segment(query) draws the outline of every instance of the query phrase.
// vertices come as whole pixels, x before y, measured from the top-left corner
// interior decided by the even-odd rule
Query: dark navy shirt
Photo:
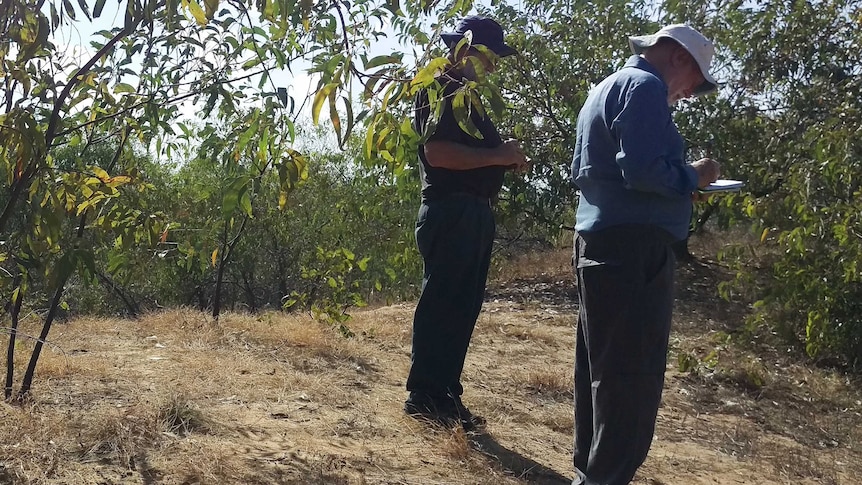
[[[449,193],[467,193],[481,197],[490,198],[496,196],[502,186],[506,168],[502,166],[490,166],[467,170],[453,170],[431,166],[425,156],[423,144],[418,149],[422,179],[422,200],[434,199]],[[428,141],[447,141],[478,148],[494,148],[502,144],[501,138],[490,118],[481,116],[475,110],[471,110],[471,120],[482,135],[482,139],[476,138],[461,129],[458,124],[453,111],[451,99],[462,85],[456,81],[450,81],[444,84],[442,95],[446,98],[441,117]],[[423,90],[417,96],[415,101],[413,127],[419,133],[423,133],[424,127],[431,115],[427,91]]]
[[[661,227],[678,240],[687,237],[691,214],[691,193],[697,189],[698,176],[694,168],[684,162],[684,142],[673,121],[667,101],[668,87],[654,67],[641,57],[633,55],[623,67],[592,89],[578,117],[576,146],[571,170],[574,182],[580,190],[575,227],[577,231],[587,233],[622,224],[639,224]]]

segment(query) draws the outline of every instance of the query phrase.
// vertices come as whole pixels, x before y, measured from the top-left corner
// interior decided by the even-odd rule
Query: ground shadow
[[[503,446],[493,437],[486,432],[474,433],[469,436],[470,446],[485,455],[492,461],[496,462],[506,473],[510,474],[527,483],[543,485],[570,485],[573,480],[537,462]]]

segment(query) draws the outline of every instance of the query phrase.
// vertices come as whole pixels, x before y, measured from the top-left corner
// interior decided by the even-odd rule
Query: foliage
[[[577,113],[590,87],[617,68],[630,54],[625,37],[655,31],[664,23],[686,22],[702,30],[718,47],[713,69],[724,84],[718,94],[678,105],[674,117],[689,145],[689,159],[711,156],[722,163],[724,176],[746,180],[746,192],[716,198],[696,208],[692,227],[749,228],[758,242],[751,248],[747,240],[723,250],[723,257],[738,270],[736,284],[723,286],[725,296],[746,294],[758,301],[750,323],[755,327],[764,324],[800,344],[810,356],[858,365],[862,349],[862,322],[860,315],[860,207],[858,172],[860,117],[860,2],[831,0],[804,2],[681,1],[629,2],[608,0],[593,2],[519,2],[517,6],[501,3],[490,8],[509,33],[508,41],[522,54],[505,65],[496,81],[502,83],[509,113],[499,121],[504,133],[521,139],[536,165],[526,182],[510,180],[501,197],[504,234],[540,235],[537,239],[553,240],[553,229],[572,220],[573,195],[568,176]]]
[[[25,298],[34,287],[46,288],[50,298],[43,328],[18,395],[27,395],[39,353],[60,306],[68,279],[75,274],[87,281],[99,274],[111,286],[133,257],[101,250],[108,263],[96,259],[97,247],[112,239],[116,249],[128,250],[133,245],[154,247],[173,243],[189,262],[184,269],[203,282],[202,248],[170,238],[176,226],[129,194],[146,192],[150,183],[136,165],[135,151],[145,150],[161,162],[184,155],[209,162],[210,172],[228,177],[200,193],[199,202],[220,208],[201,228],[218,234],[216,247],[207,253],[216,272],[212,314],[218,315],[224,276],[246,228],[255,215],[253,203],[268,172],[277,174],[279,206],[285,207],[288,195],[299,184],[305,171],[305,159],[295,148],[294,120],[305,100],[297,99],[283,86],[276,86],[272,74],[303,59],[319,82],[311,107],[315,121],[325,100],[329,100],[331,124],[342,147],[363,114],[352,116],[353,77],[367,79],[365,101],[372,106],[378,139],[386,139],[383,120],[392,120],[388,102],[407,90],[411,76],[398,55],[370,57],[371,40],[381,36],[384,24],[397,24],[402,37],[429,43],[418,18],[436,8],[434,4],[411,4],[402,11],[397,2],[374,0],[287,3],[271,1],[130,0],[120,7],[119,25],[94,33],[80,63],[72,50],[58,42],[57,32],[90,22],[104,13],[105,1],[4,0],[0,12],[0,73],[3,105],[0,114],[0,166],[5,174],[0,227],[4,275],[0,280],[4,295]],[[61,147],[82,147],[76,156],[85,161],[90,150],[103,144],[117,148],[106,167],[86,164],[71,170],[56,163]],[[179,121],[181,102],[192,102],[202,121],[200,127]],[[440,8],[451,16],[470,7],[467,1]],[[408,145],[398,140],[398,147],[385,147],[384,152],[406,157]],[[182,147],[194,139],[201,147]],[[45,283],[30,284],[37,274]],[[338,109],[347,111],[344,123]],[[74,226],[74,236],[63,232]]]
[[[758,261],[752,266],[748,252],[729,248],[724,255],[738,270],[736,291],[752,292],[757,300],[751,324],[766,324],[803,347],[809,356],[857,365],[862,354],[862,320],[859,316],[862,293],[858,263],[862,258],[859,214],[862,207],[859,176],[859,141],[862,82],[860,75],[860,1],[826,1],[810,2],[761,2],[754,6],[739,2],[712,2],[699,7],[673,1],[671,14],[694,20],[715,38],[720,49],[719,70],[726,81],[720,96],[692,108],[684,119],[688,133],[700,132],[699,138],[723,164],[723,173],[748,181],[749,191],[723,200],[721,223],[750,219],[753,234],[759,239]]]
[[[405,283],[421,279],[421,263],[414,247],[412,227],[419,196],[418,183],[409,171],[396,178],[388,169],[362,164],[355,150],[343,152],[307,152],[307,178],[291,192],[283,207],[279,207],[280,182],[276,173],[262,178],[253,201],[254,212],[236,245],[223,275],[222,303],[226,308],[254,311],[288,305],[290,311],[305,309],[342,326],[347,308],[352,305],[415,297],[417,287]],[[219,253],[222,216],[219,200],[231,180],[202,159],[196,159],[173,170],[159,174],[149,205],[170,206],[172,228],[156,250],[144,248],[123,253],[128,260],[114,281],[140,309],[184,305],[211,308],[217,272],[212,256]],[[89,313],[115,313],[129,310],[117,292],[104,296],[99,288],[74,285],[69,298],[73,311]],[[306,142],[323,134],[305,133]]]

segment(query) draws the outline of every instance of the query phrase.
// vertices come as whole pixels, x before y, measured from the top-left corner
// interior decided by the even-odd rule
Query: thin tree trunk
[[[228,223],[225,221],[222,237],[222,250],[220,256],[217,272],[213,297],[213,309],[212,316],[217,321],[220,313],[221,297],[221,291],[223,275],[226,264],[226,255]]]
[[[127,295],[123,288],[118,285],[107,275],[97,270],[96,274],[105,288],[116,295],[124,304],[130,317],[137,317],[140,312],[140,307],[131,295]]]
[[[17,330],[19,322],[20,311],[23,299],[23,291],[21,283],[21,276],[20,272],[15,278],[13,285],[17,288],[13,295],[11,318],[11,323],[9,341],[7,352],[7,369],[4,390],[4,399],[9,399],[12,394],[12,389],[14,374],[14,351],[16,342]]]
[[[250,312],[255,313],[257,312],[256,298],[255,297],[253,288],[252,283],[254,279],[252,274],[250,275],[244,271],[242,271],[241,274],[243,281],[247,304]]]
[[[63,279],[58,285],[55,292],[39,338],[36,343],[22,381],[21,387],[15,400],[22,403],[28,395],[31,388],[36,366],[40,355],[43,344],[46,340],[52,324],[56,316],[64,290],[66,279]]]
[[[217,321],[220,313],[221,288],[222,287],[224,271],[232,253],[242,234],[249,218],[245,216],[236,234],[231,241],[227,242],[227,236],[228,226],[225,222],[225,228],[223,232],[223,249],[219,263],[215,285],[213,308],[213,318]]]

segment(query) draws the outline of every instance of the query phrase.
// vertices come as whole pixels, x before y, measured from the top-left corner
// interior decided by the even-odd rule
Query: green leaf
[[[338,140],[339,146],[343,146],[343,137],[341,123],[336,104],[336,91],[334,90],[330,92],[328,97],[330,110],[330,119],[333,125]]]
[[[389,64],[400,63],[402,59],[402,55],[397,54],[393,55],[383,55],[377,56],[373,58],[364,64],[364,69],[372,69],[384,65]]]
[[[118,94],[121,93],[132,93],[136,92],[135,88],[129,84],[125,83],[119,83],[114,86],[114,92]]]
[[[218,8],[219,0],[204,0],[205,12],[205,16],[207,20],[212,20]]]
[[[96,0],[96,2],[94,6],[93,15],[94,18],[98,18],[101,14],[103,9],[106,2],[106,0]]]
[[[70,19],[75,20],[75,12],[74,8],[69,0],[63,0],[63,9],[65,12],[70,18]]]
[[[222,203],[222,215],[225,220],[229,220],[240,203],[240,200],[247,190],[249,179],[246,177],[238,177],[227,187]]]
[[[241,195],[239,202],[239,205],[243,212],[249,217],[253,217],[253,210],[251,202],[250,191],[248,190],[244,190]]]
[[[471,118],[470,107],[465,98],[469,95],[463,90],[459,90],[452,99],[452,106],[454,115],[459,126],[463,131],[478,139],[484,139],[481,133],[475,125]]]
[[[365,257],[357,262],[357,265],[361,271],[365,272],[367,270],[368,262],[370,261],[370,257]]]
[[[78,4],[81,9],[84,13],[88,20],[92,20],[92,19],[89,12],[89,8],[86,2],[86,0],[78,0]]]

